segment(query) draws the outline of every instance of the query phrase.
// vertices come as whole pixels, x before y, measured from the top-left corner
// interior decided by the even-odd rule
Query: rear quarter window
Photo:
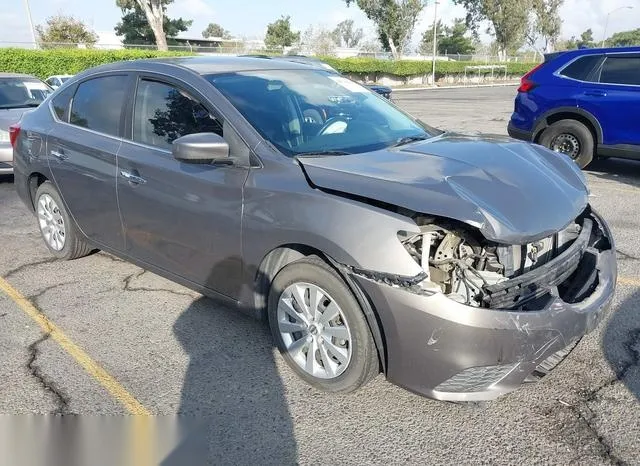
[[[52,99],[52,105],[55,113],[58,119],[64,122],[69,122],[69,109],[71,101],[75,91],[75,87],[71,87],[64,90]]]
[[[561,76],[583,81],[587,81],[590,74],[602,59],[602,55],[587,55],[579,58],[564,68],[560,73]]]

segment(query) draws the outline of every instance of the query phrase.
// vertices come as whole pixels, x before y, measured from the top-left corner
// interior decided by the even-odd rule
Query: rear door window
[[[122,111],[127,90],[127,81],[125,75],[111,75],[90,79],[79,84],[71,106],[70,120],[71,124],[113,136],[118,136]]]
[[[138,85],[133,116],[133,141],[166,150],[170,150],[174,140],[185,135],[204,132],[213,132],[223,137],[223,127],[220,121],[214,116],[197,100],[188,93],[172,85],[150,80],[141,80]]]
[[[631,85],[640,85],[640,56],[629,56],[621,57],[609,56],[604,63],[600,78],[600,83]]]
[[[583,81],[587,81],[591,73],[601,60],[602,55],[588,55],[577,59],[562,70],[560,74],[563,76],[574,79]]]

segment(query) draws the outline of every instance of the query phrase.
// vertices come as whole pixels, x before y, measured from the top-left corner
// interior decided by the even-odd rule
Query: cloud
[[[561,16],[564,20],[562,33],[563,37],[579,36],[582,32],[589,28],[593,29],[595,40],[601,40],[607,18],[607,14],[615,10],[609,17],[609,22],[607,30],[607,37],[616,32],[639,28],[640,22],[640,3],[636,0],[609,0],[605,2],[601,0],[566,0],[560,11]],[[634,9],[617,9],[626,6],[634,6]]]
[[[201,21],[212,21],[215,14],[214,8],[204,0],[177,0],[169,6],[168,15],[172,17],[182,17],[185,19],[191,19]]]

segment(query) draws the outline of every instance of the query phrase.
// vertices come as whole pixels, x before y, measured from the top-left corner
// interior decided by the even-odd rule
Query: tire
[[[578,144],[577,150],[573,147],[574,152],[568,154],[581,169],[586,167],[593,159],[595,151],[595,144],[593,134],[586,125],[576,120],[567,119],[556,122],[547,128],[542,134],[540,138],[540,144],[552,150],[561,151],[556,149],[558,144],[561,144],[563,137],[569,148],[576,143]]]
[[[379,360],[375,344],[365,317],[356,299],[349,288],[335,271],[320,259],[313,257],[299,260],[284,267],[273,280],[268,302],[268,319],[272,334],[278,348],[284,359],[296,374],[309,384],[322,391],[337,393],[351,392],[365,385],[379,373]],[[291,317],[288,313],[278,310],[279,304],[295,312],[299,307],[293,295],[288,294],[292,288],[302,289],[308,285],[310,291],[314,287],[321,289],[327,300],[318,300],[324,309],[303,331],[282,335],[280,326],[283,321],[305,326],[300,319],[305,316],[299,311],[295,317]],[[292,340],[298,343],[306,341],[306,354],[302,351],[293,352]],[[334,304],[340,309],[340,316],[322,325],[323,317],[329,318],[335,310]],[[326,337],[339,330],[344,333],[344,328],[348,329],[349,339],[345,340],[336,336]],[[349,360],[345,365],[337,357],[336,347],[342,354],[350,352]],[[315,360],[317,372],[306,370],[303,366],[309,367],[310,359]],[[307,304],[311,301],[311,291],[305,292],[304,297]],[[290,295],[290,307],[280,303],[282,297],[285,303]],[[309,359],[310,348],[314,348],[313,357]],[[319,322],[321,326],[314,330],[315,322]],[[332,306],[323,307],[330,301]]]
[[[68,213],[59,193],[49,180],[41,184],[36,193],[34,205],[40,231],[45,244],[49,250],[56,258],[64,260],[71,260],[89,255],[93,249],[82,236]],[[51,223],[57,224],[57,234],[52,233]],[[45,224],[49,218],[49,225]]]

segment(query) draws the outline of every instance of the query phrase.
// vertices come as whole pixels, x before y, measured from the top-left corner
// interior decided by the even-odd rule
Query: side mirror
[[[194,133],[179,138],[173,141],[172,148],[172,153],[175,159],[189,163],[226,163],[231,164],[232,160],[229,155],[229,145],[222,137],[214,133]]]

